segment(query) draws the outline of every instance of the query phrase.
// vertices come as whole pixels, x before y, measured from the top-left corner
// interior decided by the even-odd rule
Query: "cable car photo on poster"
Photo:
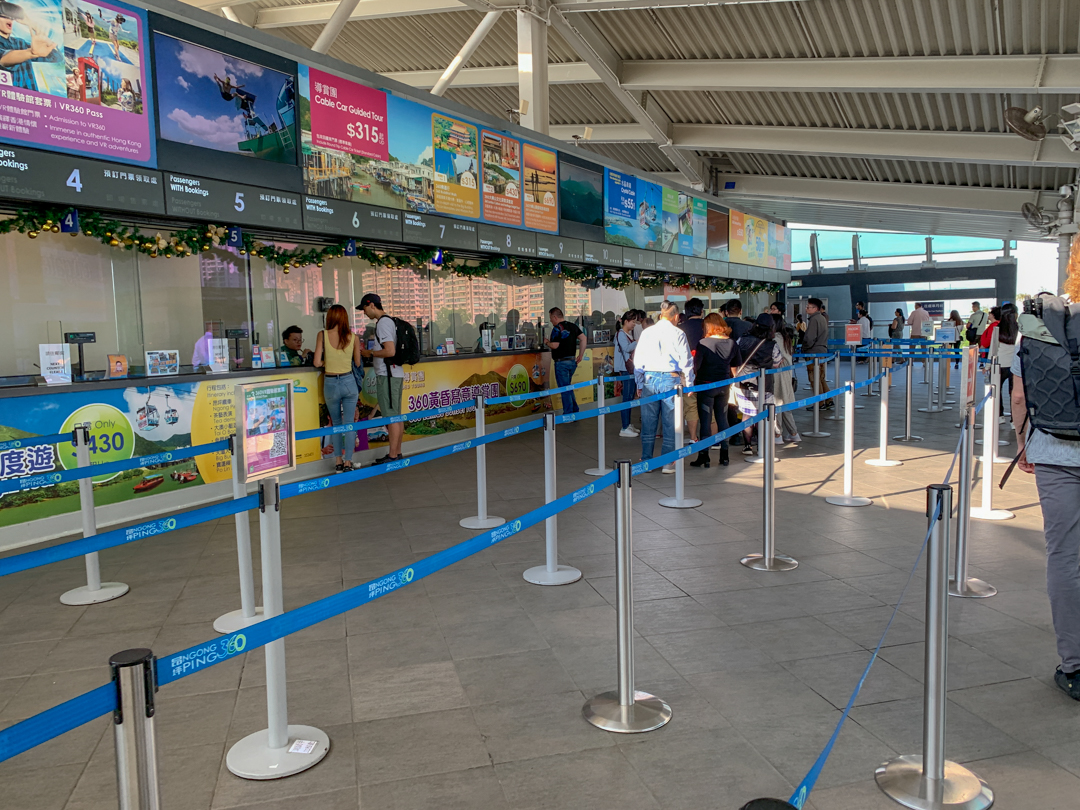
[[[234,398],[237,408],[237,448],[241,479],[245,482],[255,481],[295,469],[295,423],[293,418],[292,381],[273,381],[237,385]]]

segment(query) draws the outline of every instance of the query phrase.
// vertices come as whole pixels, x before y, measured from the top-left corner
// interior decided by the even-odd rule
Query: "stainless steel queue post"
[[[138,648],[119,652],[110,657],[109,662],[113,682],[117,690],[117,707],[113,713],[113,721],[118,791],[118,803],[120,810],[161,810],[157,757],[155,721],[155,697],[156,687],[154,655],[150,649]]]
[[[954,571],[949,583],[949,592],[951,596],[974,598],[985,598],[993,596],[997,593],[996,588],[979,579],[968,577],[968,549],[970,534],[973,446],[973,429],[975,418],[975,407],[968,407],[963,430],[958,476],[957,537],[954,561]]]
[[[763,476],[763,553],[747,555],[740,560],[741,564],[754,570],[767,571],[788,571],[797,568],[799,564],[794,558],[775,553],[775,485],[774,460],[771,452],[764,457]],[[775,430],[776,405],[768,405],[768,419],[759,424],[767,423],[770,434]]]
[[[889,393],[891,389],[891,383],[892,367],[887,367],[884,372],[883,383],[881,389],[879,425],[879,457],[875,459],[869,459],[864,462],[869,466],[887,467],[902,466],[902,461],[889,459],[887,454],[889,409],[888,405]]]
[[[587,701],[582,708],[583,717],[593,725],[604,730],[619,733],[635,733],[651,731],[661,727],[671,720],[671,707],[658,697],[635,689],[634,658],[633,580],[632,482],[631,461],[624,459],[615,462],[619,475],[615,490],[617,647],[618,686],[616,690],[602,693]]]
[[[758,423],[757,431],[758,439],[758,455],[745,457],[744,460],[749,463],[763,463],[766,454],[771,457],[775,451],[774,444],[774,433],[766,433],[767,425],[765,419]],[[757,407],[758,413],[766,412],[767,384],[767,369],[761,368],[758,375],[758,398]],[[676,431],[676,440],[681,442],[678,429]]]
[[[605,415],[602,409],[606,406],[605,377],[600,375],[596,380],[597,390],[597,407],[600,412],[596,419],[597,425],[598,463],[597,467],[584,470],[586,475],[600,477],[612,471],[606,467],[606,456]],[[676,435],[679,436],[678,427],[682,424],[677,422],[677,428]]]
[[[984,520],[1007,520],[1016,517],[1013,512],[1003,509],[994,509],[993,504],[993,470],[998,442],[998,404],[1001,392],[998,360],[995,356],[991,364],[991,382],[992,398],[983,406],[983,452],[981,462],[982,487],[980,507],[974,507],[969,511],[972,518]]]
[[[880,789],[894,801],[913,810],[986,810],[994,803],[994,794],[987,784],[971,771],[956,763],[945,759],[946,719],[946,687],[948,632],[947,579],[950,512],[952,507],[951,486],[938,484],[927,488],[928,500],[927,511],[931,526],[927,555],[923,735],[922,755],[903,755],[878,766],[874,777]]]
[[[578,581],[582,576],[581,571],[570,566],[558,564],[558,519],[557,514],[548,517],[545,522],[545,532],[546,564],[526,569],[522,577],[530,583],[540,585],[563,585]],[[545,485],[545,503],[549,504],[557,500],[556,470],[555,415],[551,412],[545,416],[544,431]]]
[[[684,497],[685,477],[685,458],[680,455],[675,462],[675,496],[662,498],[658,501],[659,505],[670,508],[693,508],[703,505],[700,499]],[[675,432],[674,437],[676,452],[684,447],[683,427],[684,411],[683,385],[678,385],[675,390],[674,417]]]
[[[504,518],[488,515],[487,506],[486,445],[482,444],[476,447],[477,481],[477,515],[461,519],[458,525],[470,529],[489,529],[502,525],[506,522]],[[481,395],[477,395],[475,404],[476,436],[479,440],[486,435],[486,417],[485,398]]]
[[[828,504],[847,507],[859,507],[868,506],[873,503],[872,499],[854,496],[853,491],[854,424],[854,381],[849,381],[846,386],[844,396],[846,408],[844,418],[844,494],[840,496],[830,496],[825,499]]]
[[[820,414],[822,402],[815,402],[813,406],[813,431],[803,433],[802,435],[815,438],[822,437],[829,437],[831,433],[821,431],[820,420]],[[819,357],[813,357],[813,367],[811,385],[812,391],[815,398],[821,393],[820,386]]]
[[[910,358],[906,364],[905,381],[905,433],[901,436],[894,436],[892,440],[900,442],[910,443],[923,441],[922,437],[912,435],[911,430],[912,398],[914,358]]]
[[[234,400],[237,416],[237,443],[239,463],[244,481],[259,480],[261,568],[265,619],[271,619],[284,613],[281,556],[279,473],[295,469],[295,424],[293,419],[292,381],[272,381],[237,385]],[[323,759],[329,750],[330,742],[326,733],[312,726],[288,724],[285,649],[285,642],[282,637],[264,645],[266,679],[267,727],[243,738],[228,749],[225,766],[236,776],[253,780],[268,780],[286,777],[307,770]],[[237,633],[235,641],[242,644],[243,634]],[[272,439],[272,448],[267,452],[268,439]]]
[[[74,606],[81,606],[100,603],[112,600],[124,595],[129,591],[129,585],[118,582],[101,582],[99,555],[96,551],[84,556],[87,584],[67,591],[59,597],[62,604]],[[84,538],[97,535],[92,476],[78,479],[83,534]],[[90,424],[84,423],[75,426],[72,435],[72,442],[75,446],[77,464],[80,469],[91,467],[90,454]]]
[[[850,375],[849,379],[852,384],[854,384],[856,380],[857,357],[854,346],[849,347],[850,354],[849,358],[850,362]],[[852,399],[850,406],[856,409],[864,409],[865,406],[856,403],[855,399]],[[849,407],[847,402],[845,399],[845,407]]]
[[[241,609],[228,612],[217,618],[213,624],[214,631],[224,634],[232,633],[263,620],[264,616],[264,608],[255,604],[253,568],[248,511],[243,511],[234,515],[235,524],[240,585]],[[230,439],[233,497],[235,501],[246,497],[247,491],[243,478],[236,447],[237,438],[235,434]]]
[[[837,351],[834,358],[834,388],[841,388],[841,377],[840,371],[841,365],[841,361],[840,352]],[[824,417],[828,421],[841,421],[844,417],[842,411],[843,402],[839,399],[835,399],[834,413]]]
[[[920,412],[929,413],[938,413],[953,409],[945,404],[946,394],[946,388],[944,376],[945,365],[948,361],[948,356],[939,352],[938,357],[938,379],[939,395],[935,404],[934,395],[934,385],[931,383],[928,387],[928,392],[927,407],[918,409]],[[931,353],[929,362],[932,364],[933,360],[933,351],[931,348]]]

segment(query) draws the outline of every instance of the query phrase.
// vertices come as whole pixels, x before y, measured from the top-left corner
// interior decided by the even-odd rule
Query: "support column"
[[[338,6],[312,46],[312,50],[318,53],[327,53],[335,40],[351,17],[360,0],[339,0]]]
[[[516,11],[518,55],[519,99],[523,106],[527,103],[527,109],[520,117],[520,125],[546,135],[549,129],[548,58],[547,35],[547,24],[533,12],[520,9]]]

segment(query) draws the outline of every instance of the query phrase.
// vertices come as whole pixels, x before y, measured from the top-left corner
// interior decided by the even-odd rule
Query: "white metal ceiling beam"
[[[337,7],[312,46],[313,52],[326,54],[349,19],[359,2],[359,0],[338,0]]]
[[[804,0],[561,0],[557,5],[561,10],[569,12],[580,12],[622,10],[649,10],[668,7],[675,8],[729,5],[744,3],[781,3],[800,2]]]
[[[457,88],[470,87],[518,86],[518,69],[516,65],[510,66],[461,68],[452,85]],[[549,63],[549,84],[596,83],[599,79],[593,69],[583,62],[571,62],[569,63]],[[441,74],[438,70],[387,72],[382,75],[419,89],[428,89],[434,87]]]
[[[465,64],[473,54],[501,16],[502,12],[494,11],[487,13],[445,70],[432,87],[431,91],[433,95],[442,96],[445,91],[456,79],[462,70]]]
[[[460,11],[468,7],[458,0],[361,0],[349,16],[349,21]],[[260,9],[255,27],[265,29],[306,25],[316,25],[328,23],[338,5],[337,1],[312,3],[303,5]],[[228,4],[235,6],[236,0]]]
[[[1080,167],[1080,156],[1068,150],[1058,138],[1051,136],[1041,143],[1032,143],[1010,133],[981,133],[914,130],[884,130],[696,124],[673,124],[670,131],[672,146],[684,150],[797,154],[856,158],[938,161],[983,164]],[[609,143],[650,142],[655,138],[647,127],[630,124],[587,124],[593,128],[592,141]],[[572,140],[572,134],[580,134],[586,124],[574,126],[556,126],[551,128],[551,136],[563,140]]]
[[[550,11],[551,24],[586,63],[590,65],[604,84],[647,134],[649,140],[655,142],[684,176],[690,185],[701,188],[708,183],[708,173],[702,161],[694,155],[688,155],[673,145],[671,135],[672,123],[662,111],[649,106],[648,102],[621,86],[619,78],[621,62],[617,54],[589,18],[583,15],[576,15],[571,22],[557,8]]]

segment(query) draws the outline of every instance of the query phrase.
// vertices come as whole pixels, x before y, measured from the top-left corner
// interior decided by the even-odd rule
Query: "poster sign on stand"
[[[145,352],[145,363],[146,375],[151,377],[175,375],[179,373],[179,350],[155,350]]]
[[[292,397],[293,382],[288,379],[237,385],[234,400],[237,406],[237,428],[239,461],[242,478],[246,483],[277,475],[296,468],[295,439]]]
[[[70,356],[70,348],[68,344],[39,344],[39,366],[41,374],[47,385],[55,385],[70,384],[72,380],[72,370]]]
[[[860,346],[862,343],[862,330],[860,325],[856,323],[857,324],[845,324],[845,344],[849,346]]]
[[[934,338],[936,342],[949,344],[958,342],[957,328],[954,326],[943,326],[937,327]]]
[[[979,347],[976,343],[962,348],[962,361],[960,381],[962,386],[959,399],[961,414],[965,416],[974,403],[976,387],[976,377],[978,365],[978,355]]]
[[[211,373],[223,373],[229,371],[229,366],[230,352],[228,339],[222,338],[212,338],[210,342],[211,355],[210,356],[210,367]]]

